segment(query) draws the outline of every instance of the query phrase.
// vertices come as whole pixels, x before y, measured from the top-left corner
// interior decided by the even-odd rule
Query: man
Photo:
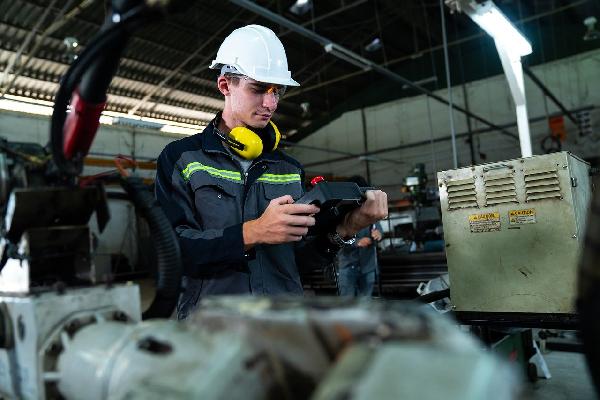
[[[291,78],[283,45],[270,29],[254,24],[234,30],[224,41],[210,67],[221,71],[216,83],[225,100],[224,108],[202,133],[170,143],[159,156],[156,183],[156,196],[178,236],[184,263],[183,293],[177,308],[178,319],[186,318],[205,295],[252,293],[270,295],[303,293],[298,270],[330,261],[342,245],[350,243],[356,232],[387,215],[387,196],[381,191],[370,191],[363,206],[347,216],[337,227],[331,227],[329,233],[305,239],[309,227],[315,224],[314,214],[320,210],[314,205],[293,204],[303,193],[304,170],[298,162],[276,149],[279,138],[278,130],[270,121],[286,86],[300,86]]]
[[[376,223],[362,229],[357,233],[355,243],[351,245],[345,246],[339,251],[337,261],[339,276],[338,285],[340,296],[371,296],[375,280],[378,273],[377,256],[377,244],[382,238],[382,228],[379,222]],[[370,186],[362,176],[353,176],[347,180],[353,182],[362,187],[366,187]]]

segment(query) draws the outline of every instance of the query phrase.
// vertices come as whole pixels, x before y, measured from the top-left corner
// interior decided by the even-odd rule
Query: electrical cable
[[[430,146],[432,162],[433,171],[437,173],[437,164],[434,141],[434,135],[432,117],[431,111],[430,100],[429,96],[425,96],[426,103],[428,116],[428,122],[430,134]],[[426,12],[425,5],[424,1],[421,1],[424,22],[425,20],[425,27],[427,32],[428,44],[431,49],[432,44],[428,20]],[[430,52],[430,59],[432,71],[432,76],[437,77],[437,74],[435,60],[432,52]],[[435,85],[437,90],[439,85],[439,80],[436,79]]]
[[[448,44],[445,21],[445,13],[444,0],[440,0],[440,7],[443,43],[444,45],[444,55],[446,74],[446,79],[448,94],[448,107],[451,135],[453,166],[454,168],[458,168],[458,161],[456,141],[456,133],[454,119],[454,111],[453,94],[450,76],[450,70],[448,50]]]

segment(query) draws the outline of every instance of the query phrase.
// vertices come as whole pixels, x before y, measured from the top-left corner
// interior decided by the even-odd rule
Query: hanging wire
[[[430,145],[432,164],[433,170],[435,174],[437,171],[437,162],[434,141],[434,135],[432,118],[430,102],[429,96],[425,96],[428,116],[428,122],[430,134]],[[429,48],[432,48],[432,43],[429,25],[425,5],[424,0],[421,1],[423,14],[423,18],[425,22],[425,27],[427,34]],[[437,71],[433,52],[430,52],[429,55],[431,64],[432,72],[432,76],[437,76]],[[436,79],[435,84],[437,90],[439,87],[439,80]]]
[[[441,19],[443,42],[446,76],[447,86],[448,90],[449,116],[451,132],[451,136],[453,164],[453,168],[458,168],[457,150],[456,143],[456,134],[454,122],[453,109],[453,102],[452,87],[450,77],[450,69],[448,53],[448,44],[446,30],[444,7],[444,0],[440,0],[439,4],[440,4]]]
[[[383,33],[380,21],[377,1],[375,0],[374,3],[375,18],[377,26],[379,33],[379,38],[382,44],[382,51],[384,62],[386,65],[388,61],[387,54],[385,46],[385,42],[383,37]]]
[[[540,19],[537,19],[536,22],[537,29],[538,39],[539,50],[541,58],[541,64],[545,64],[546,60],[545,51],[543,43],[543,38],[541,30],[541,26]],[[535,0],[533,5],[534,7],[534,14],[538,14],[538,1],[540,0]]]
[[[456,47],[457,56],[460,69],[460,79],[463,97],[463,107],[470,112],[469,101],[469,97],[464,66],[462,47],[459,43]],[[476,163],[474,139],[472,125],[472,119],[469,115],[465,115],[465,119],[468,135],[467,142],[469,146],[469,152],[471,165],[475,165]],[[459,30],[457,23],[457,18],[452,18],[454,35],[458,37]]]
[[[434,173],[437,172],[437,162],[436,158],[434,142],[433,127],[431,112],[430,103],[429,97],[426,96],[426,103],[428,115],[428,122],[430,133],[430,145],[432,161],[432,165]]]

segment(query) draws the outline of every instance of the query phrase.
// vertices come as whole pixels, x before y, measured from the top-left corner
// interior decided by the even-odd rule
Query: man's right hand
[[[308,204],[293,204],[294,200],[289,194],[272,200],[264,212],[258,219],[249,221],[243,224],[243,235],[245,251],[258,244],[278,244],[299,241],[307,234],[309,228],[315,224],[315,218],[312,216],[320,211],[317,206]]]

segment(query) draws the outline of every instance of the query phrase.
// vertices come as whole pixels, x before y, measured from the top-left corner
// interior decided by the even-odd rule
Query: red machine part
[[[312,178],[310,182],[313,187],[320,182],[325,181],[325,178],[322,176],[314,176],[316,177]]]
[[[70,160],[78,154],[87,154],[92,143],[100,123],[99,121],[101,113],[104,109],[106,102],[95,104],[88,103],[80,96],[79,91],[75,91],[72,97],[71,104],[71,111],[67,117],[64,127],[64,135],[63,150],[65,158]]]

